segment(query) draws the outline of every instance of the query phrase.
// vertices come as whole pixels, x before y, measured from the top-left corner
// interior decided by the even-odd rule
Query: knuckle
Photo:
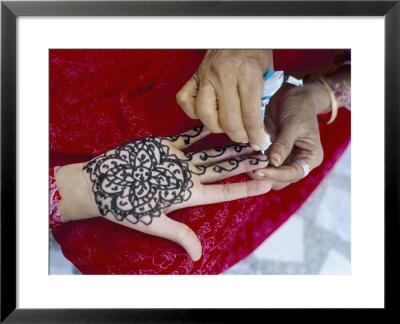
[[[181,90],[182,91],[179,91],[176,95],[176,102],[180,105],[184,104],[186,101],[187,96],[186,96],[185,92]]]
[[[231,61],[219,61],[215,63],[214,63],[211,68],[219,80],[228,80],[231,78],[232,72],[234,69],[234,67]]]
[[[262,75],[262,70],[257,60],[250,58],[247,59],[242,61],[241,66],[243,75],[249,77],[249,79],[250,79],[254,80],[256,75],[260,75],[260,72]]]
[[[215,71],[221,71],[221,72],[225,71],[229,71],[233,68],[233,64],[231,59],[219,59],[221,60],[217,60],[212,63],[211,68]]]
[[[266,187],[264,183],[260,182],[254,182],[253,184],[255,192],[258,193],[265,192],[267,188]],[[247,196],[249,193],[249,185],[245,186],[247,187]]]
[[[316,167],[320,166],[322,164],[324,157],[324,153],[322,149],[317,153],[316,162]]]
[[[249,182],[245,182],[245,185],[243,191],[243,196],[246,197],[250,196],[250,184]],[[255,185],[256,187],[260,185],[260,183],[256,183]]]
[[[261,113],[260,115],[259,111],[255,111],[255,109],[243,109],[242,112],[242,118],[245,125],[247,124],[250,128],[251,125],[252,127],[257,126],[261,126]]]
[[[290,145],[289,140],[288,140],[285,138],[278,138],[275,142],[275,144],[278,144],[283,147],[288,148],[289,148]]]
[[[291,143],[287,140],[282,138],[278,139],[277,139],[274,144],[275,144],[274,148],[281,157],[282,158],[290,153],[292,149]]]
[[[230,186],[229,186],[226,184],[224,184],[222,188],[223,196],[224,201],[230,200],[229,199],[231,192]]]

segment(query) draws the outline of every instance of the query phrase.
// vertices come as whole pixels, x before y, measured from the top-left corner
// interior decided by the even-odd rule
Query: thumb
[[[270,161],[273,166],[278,167],[285,161],[293,149],[294,143],[296,139],[296,135],[294,132],[295,128],[286,126],[282,128],[276,139],[272,145],[270,146],[268,156]]]
[[[178,104],[182,109],[190,118],[194,119],[198,119],[198,118],[195,112],[195,103],[198,90],[198,83],[195,77],[193,75],[181,89],[177,94],[176,96],[176,100]]]
[[[164,215],[159,219],[157,221],[157,230],[154,228],[152,229],[151,234],[168,239],[180,245],[186,250],[190,257],[194,261],[198,261],[201,257],[202,253],[202,249],[201,244],[198,238],[191,228],[184,224],[171,219]]]

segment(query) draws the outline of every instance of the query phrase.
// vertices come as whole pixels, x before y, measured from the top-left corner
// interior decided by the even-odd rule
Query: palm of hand
[[[87,168],[91,174],[91,180],[96,179],[93,189],[96,197],[96,201],[103,216],[110,212],[119,220],[125,219],[135,224],[139,221],[149,225],[155,217],[160,217],[163,210],[173,204],[178,204],[188,200],[191,196],[191,190],[193,186],[192,173],[187,162],[178,158],[175,154],[171,153],[168,145],[164,144],[162,138],[149,138],[137,140],[123,145],[113,151],[109,151],[89,164]]]

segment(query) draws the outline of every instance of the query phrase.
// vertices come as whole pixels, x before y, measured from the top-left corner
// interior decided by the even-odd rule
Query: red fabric
[[[58,166],[56,167],[50,168],[49,177],[49,230],[53,230],[65,222],[62,218],[61,214],[59,210],[59,202],[62,198],[59,192],[54,176],[56,172],[59,167]]]
[[[50,166],[86,161],[95,156],[126,141],[142,137],[176,135],[200,123],[186,116],[176,104],[175,97],[177,92],[196,70],[204,55],[205,51],[193,50],[50,50]],[[74,221],[63,224],[53,231],[54,237],[61,246],[65,256],[84,274],[217,274],[227,269],[248,255],[296,211],[329,171],[345,149],[350,139],[350,113],[342,108],[334,124],[320,126],[325,156],[323,164],[311,172],[308,177],[280,191],[272,191],[265,195],[224,203],[188,208],[169,214],[171,218],[185,223],[193,229],[202,242],[203,256],[199,261],[193,262],[181,247],[170,241],[144,234],[100,218],[83,221]],[[274,53],[275,69],[295,73],[321,63],[328,67],[335,51],[280,50]],[[228,140],[225,135],[210,135],[195,148],[202,148],[225,144]],[[248,181],[247,175],[240,175],[225,181]]]

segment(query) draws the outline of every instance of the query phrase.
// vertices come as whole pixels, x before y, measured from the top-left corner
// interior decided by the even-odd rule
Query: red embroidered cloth
[[[175,95],[195,71],[202,60],[206,51],[196,50],[50,50],[50,166],[86,161],[107,150],[130,140],[142,137],[176,135],[199,124],[186,116],[176,104]],[[308,177],[280,191],[272,191],[266,195],[242,199],[236,201],[184,209],[171,213],[169,217],[185,223],[193,229],[200,239],[204,255],[199,261],[193,262],[181,247],[170,241],[141,233],[99,217],[91,220],[67,222],[57,227],[53,233],[65,256],[84,274],[219,274],[247,256],[266,239],[300,207],[329,171],[348,145],[350,138],[350,112],[342,108],[334,124],[320,126],[323,147],[325,155],[323,164],[311,172]],[[312,73],[319,66],[329,66],[335,51],[278,50],[274,52],[274,69],[294,73],[304,69]],[[207,148],[225,144],[229,141],[226,135],[211,135],[194,147]],[[247,175],[240,175],[225,181],[248,181]]]

